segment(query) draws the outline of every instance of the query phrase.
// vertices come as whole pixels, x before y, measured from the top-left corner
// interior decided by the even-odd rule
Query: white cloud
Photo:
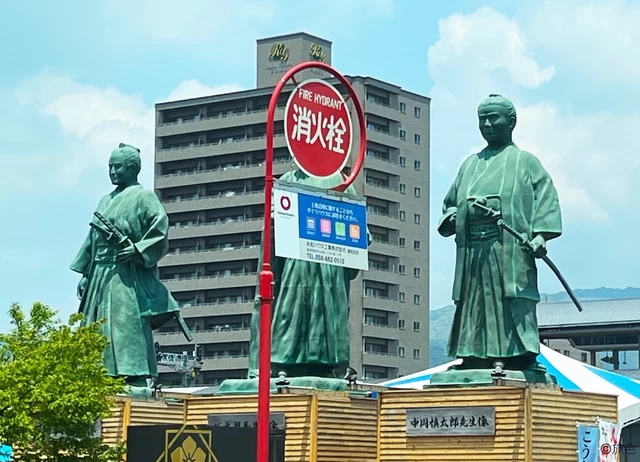
[[[17,171],[22,173],[21,178],[15,180],[39,184],[46,183],[49,178],[56,184],[70,187],[76,185],[82,176],[95,169],[104,167],[104,175],[109,154],[120,142],[131,144],[141,149],[143,168],[140,180],[147,187],[151,187],[153,180],[154,138],[154,126],[155,114],[153,106],[146,105],[140,95],[124,93],[113,87],[104,88],[77,82],[65,75],[46,70],[33,77],[20,82],[12,93],[20,105],[29,106],[42,116],[52,118],[58,123],[65,137],[69,151],[49,154],[43,158],[24,156],[12,158]],[[241,90],[238,84],[208,86],[192,79],[182,82],[161,101],[196,97]]]
[[[620,82],[637,87],[640,83],[640,61],[637,57],[640,40],[640,3],[620,0],[573,0],[547,1],[535,2],[528,16],[527,31],[550,55],[561,61],[578,67],[579,71],[591,79],[600,80],[607,83]]]
[[[612,113],[572,114],[552,102],[528,103],[531,89],[549,82],[554,73],[554,66],[541,66],[530,54],[531,42],[514,20],[489,8],[482,8],[469,15],[455,14],[440,21],[440,39],[429,50],[429,71],[434,80],[432,114],[433,145],[432,154],[438,172],[447,172],[448,178],[453,176],[471,146],[476,153],[482,141],[477,129],[476,106],[490,93],[501,93],[513,100],[518,112],[518,123],[514,136],[515,143],[537,156],[551,175],[558,189],[565,216],[570,220],[609,221],[612,208],[620,207],[623,198],[640,195],[639,161],[634,146],[640,145],[640,135],[636,128],[640,122],[640,114],[616,114]],[[507,71],[507,79],[497,71]],[[436,195],[447,192],[435,190]]]
[[[237,84],[231,84],[215,86],[208,86],[195,79],[183,80],[174,90],[172,90],[166,98],[162,99],[162,101],[175,101],[194,98],[211,95],[225,93],[235,92],[243,90],[243,87]]]
[[[487,7],[483,7],[471,14],[456,13],[439,21],[440,39],[428,50],[428,62],[430,74],[435,77],[446,76],[452,67],[459,67],[460,61],[464,59],[466,70],[472,72],[463,77],[468,80],[483,76],[490,77],[493,72],[499,70],[506,70],[513,81],[522,87],[535,88],[549,81],[555,73],[553,66],[541,67],[533,58],[527,47],[519,24],[505,15]]]

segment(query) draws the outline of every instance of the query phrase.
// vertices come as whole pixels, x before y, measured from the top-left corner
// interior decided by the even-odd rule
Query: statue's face
[[[510,138],[511,133],[514,127],[513,121],[508,118],[506,113],[506,109],[500,106],[489,105],[482,107],[478,110],[479,124],[479,128],[483,137],[490,145],[495,144],[506,143]]]
[[[109,173],[112,184],[117,185],[124,185],[131,184],[135,179],[135,175],[132,167],[128,166],[126,162],[123,154],[118,152],[112,155],[109,160]]]

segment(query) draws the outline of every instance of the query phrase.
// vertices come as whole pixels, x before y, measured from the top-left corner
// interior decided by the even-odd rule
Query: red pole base
[[[259,276],[260,316],[259,362],[258,399],[258,425],[257,446],[258,450],[257,459],[258,462],[269,462],[269,428],[270,424],[269,420],[271,361],[271,318],[273,295],[274,277],[269,264],[265,263]]]

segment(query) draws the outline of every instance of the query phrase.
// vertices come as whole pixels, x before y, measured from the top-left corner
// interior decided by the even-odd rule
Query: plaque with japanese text
[[[407,436],[478,436],[495,434],[495,407],[483,407],[472,406],[468,407],[439,407],[407,409],[406,425]]]
[[[257,428],[257,413],[228,413],[223,414],[208,414],[208,425],[214,427],[232,427]],[[285,430],[285,415],[282,413],[270,413],[269,417],[271,430]]]

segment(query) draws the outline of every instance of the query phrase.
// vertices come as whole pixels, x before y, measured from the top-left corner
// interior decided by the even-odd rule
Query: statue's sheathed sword
[[[500,213],[491,208],[484,205],[476,201],[474,201],[471,205],[485,212],[488,216],[497,220],[497,226],[501,228],[513,236],[521,246],[523,246],[527,251],[532,252],[533,250],[531,242],[526,235],[519,233],[505,222],[502,218]],[[546,255],[541,258],[553,272],[561,283],[570,298],[580,313],[583,311],[581,304],[576,297],[568,283],[561,273],[560,271],[547,255]]]
[[[104,225],[104,228],[91,221],[89,225],[104,235],[106,240],[113,243],[117,246],[122,247],[128,244],[132,244],[131,240],[121,232],[110,222],[97,211],[94,214],[98,221]],[[183,334],[189,342],[193,340],[193,336],[179,310],[173,314],[175,314],[175,318]]]

